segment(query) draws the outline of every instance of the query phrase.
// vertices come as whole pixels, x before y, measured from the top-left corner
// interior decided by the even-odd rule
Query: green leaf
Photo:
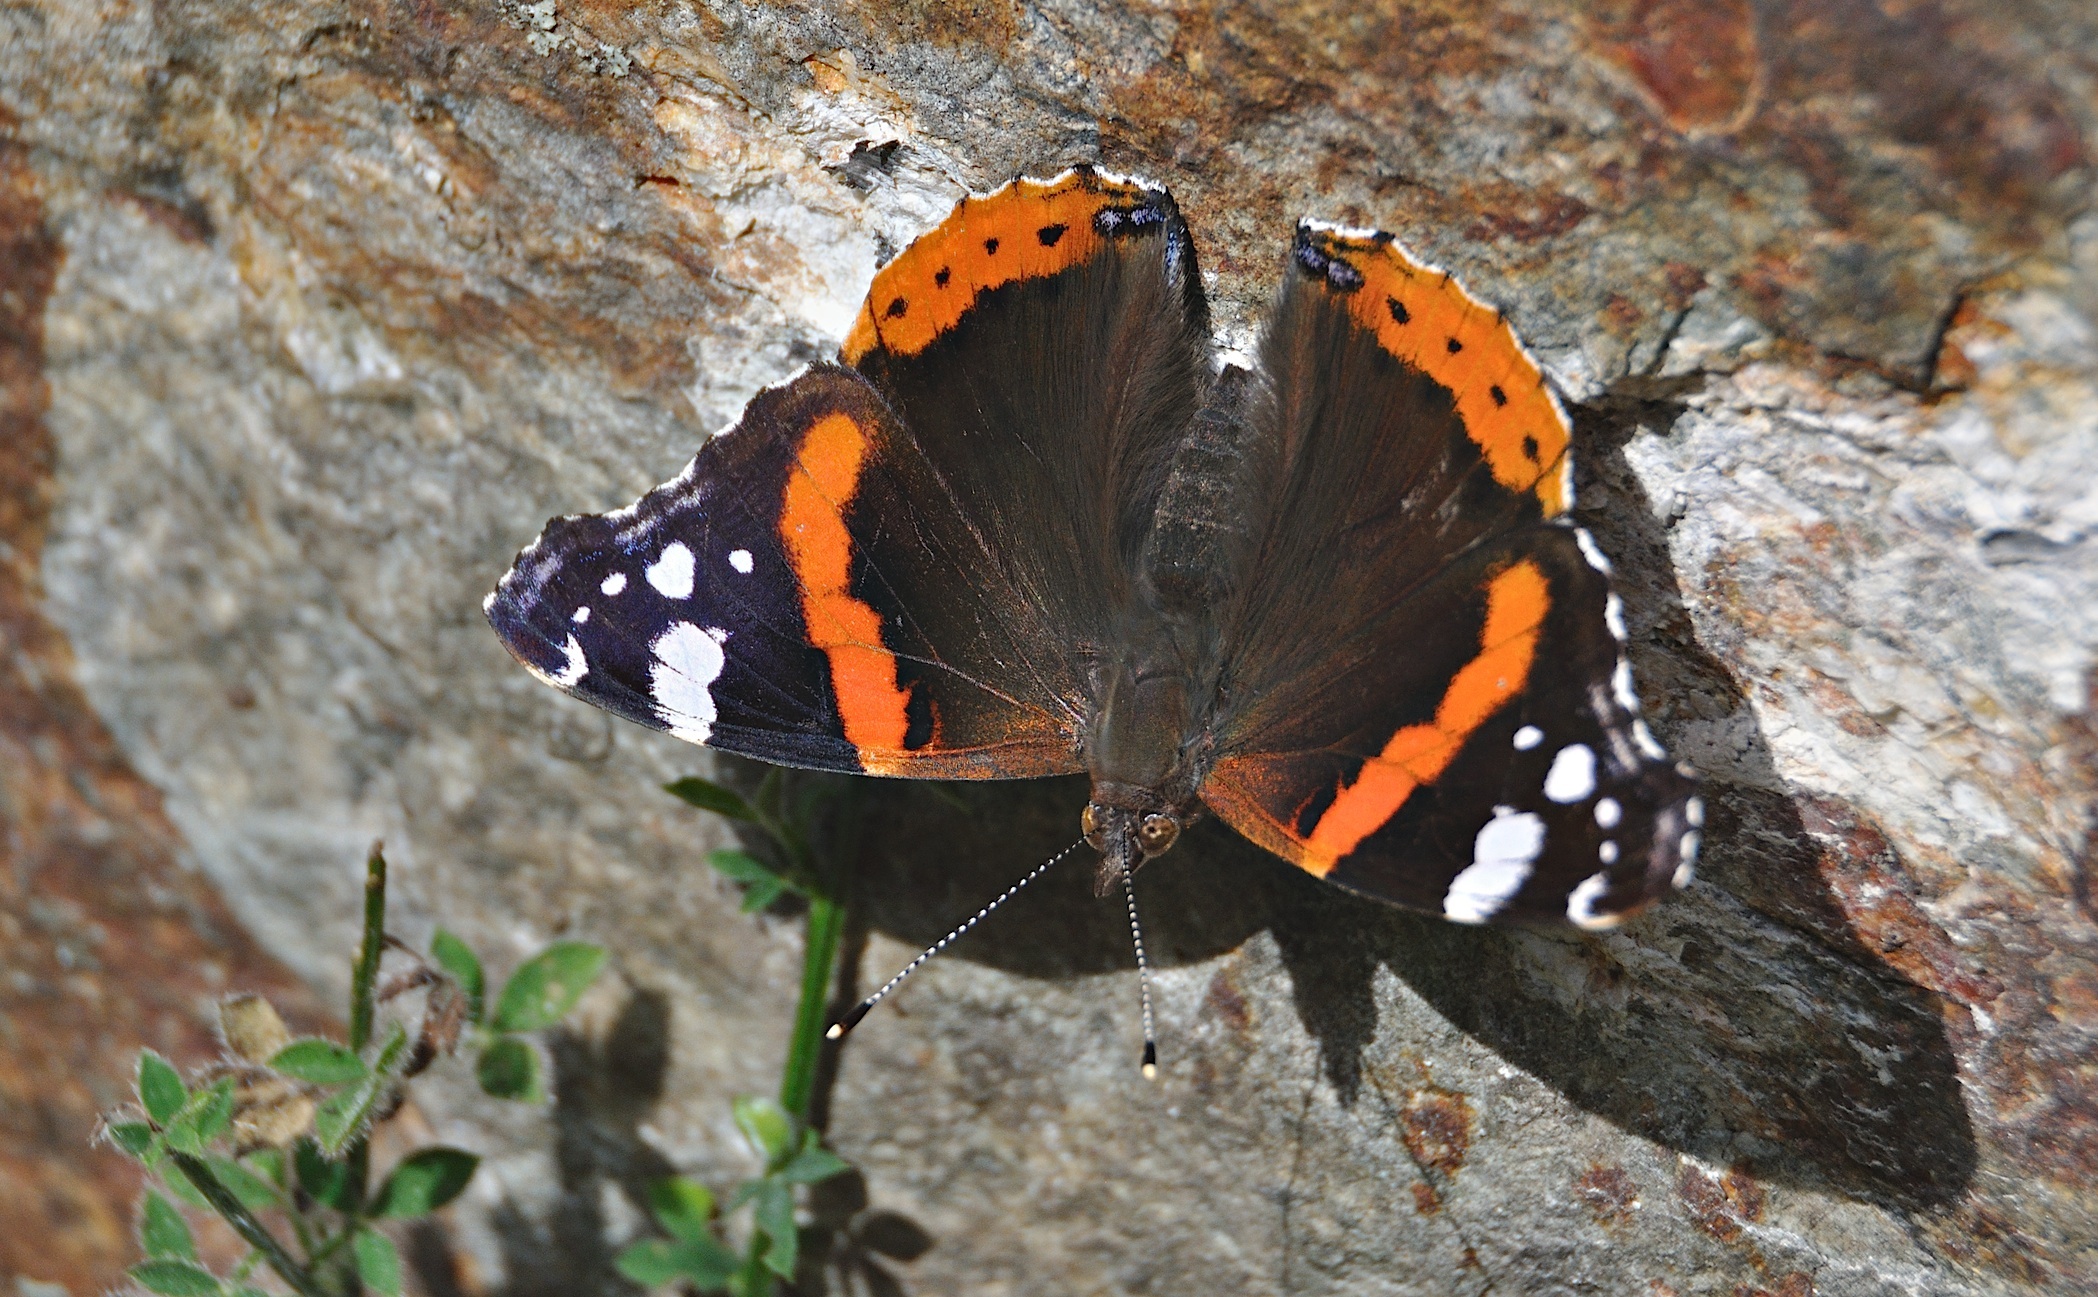
[[[416,1151],[398,1164],[381,1187],[370,1211],[376,1217],[410,1218],[427,1214],[449,1203],[463,1192],[477,1169],[479,1158],[473,1154],[456,1148],[432,1147]]]
[[[179,1167],[172,1160],[164,1162],[157,1168],[163,1185],[178,1201],[205,1212],[214,1210],[210,1202]]]
[[[805,894],[803,889],[747,853],[739,850],[722,849],[710,852],[707,858],[709,863],[726,877],[748,888],[742,907],[743,912],[750,913],[762,910],[785,893]]]
[[[245,1155],[243,1161],[244,1168],[260,1179],[275,1192],[277,1187],[285,1183],[285,1151],[277,1148],[267,1148],[253,1151]]]
[[[810,1146],[805,1148],[777,1172],[788,1183],[814,1184],[850,1170],[850,1164],[836,1154],[822,1147]]]
[[[702,1291],[714,1291],[722,1288],[740,1265],[740,1257],[711,1235],[694,1240],[682,1241],[671,1246],[672,1259],[681,1273]]]
[[[709,1226],[714,1210],[713,1194],[703,1185],[682,1177],[671,1177],[654,1182],[649,1190],[652,1213],[665,1231],[682,1242],[710,1237]]]
[[[795,1223],[792,1192],[784,1182],[774,1179],[767,1179],[758,1193],[754,1216],[755,1224],[766,1236],[768,1243],[763,1259],[767,1268],[782,1278],[792,1278],[798,1254],[798,1229]]]
[[[309,1197],[319,1204],[339,1210],[348,1210],[349,1169],[346,1163],[329,1160],[312,1139],[302,1139],[294,1148],[294,1166],[299,1185]]]
[[[181,1215],[167,1199],[149,1191],[143,1201],[139,1234],[141,1246],[149,1259],[196,1261],[194,1242],[190,1230]]]
[[[569,1012],[600,971],[607,953],[600,947],[583,942],[558,942],[518,968],[502,991],[491,1024],[495,1031],[506,1033],[532,1031],[555,1025]]]
[[[274,1186],[235,1161],[222,1157],[211,1157],[206,1160],[215,1177],[243,1206],[253,1210],[263,1210],[283,1206],[282,1196]]]
[[[176,1070],[160,1054],[147,1050],[140,1054],[137,1073],[137,1091],[139,1099],[147,1114],[156,1125],[165,1125],[182,1109],[188,1098],[188,1092]]]
[[[732,1297],[773,1297],[775,1290],[775,1280],[760,1258],[742,1266],[730,1279],[727,1288]]]
[[[233,1084],[231,1078],[222,1078],[208,1088],[191,1094],[188,1100],[167,1124],[165,1135],[168,1145],[181,1152],[200,1156],[205,1146],[225,1131],[230,1124],[233,1107]]]
[[[285,1076],[315,1085],[330,1086],[352,1083],[363,1078],[367,1071],[363,1061],[356,1053],[337,1043],[316,1037],[297,1040],[269,1059],[268,1066]]]
[[[777,1102],[761,1096],[741,1096],[733,1101],[733,1112],[735,1123],[754,1149],[764,1158],[768,1169],[780,1162],[792,1148],[795,1135],[793,1120]]]
[[[747,852],[733,849],[718,849],[708,853],[706,859],[711,866],[732,880],[740,883],[753,884],[781,880],[779,873]]]
[[[459,984],[467,999],[469,1022],[479,1026],[483,1015],[485,987],[485,973],[476,955],[461,939],[443,928],[433,935],[431,950],[432,959]]]
[[[184,1260],[152,1260],[131,1268],[127,1273],[133,1281],[150,1292],[166,1297],[217,1297],[222,1292],[220,1281],[202,1267]]]
[[[253,1211],[283,1207],[283,1196],[276,1188],[228,1158],[213,1156],[204,1159],[214,1178],[244,1206]],[[185,1204],[201,1210],[216,1211],[211,1202],[178,1165],[168,1161],[159,1167],[162,1182],[173,1196]]]
[[[149,1124],[142,1122],[111,1123],[105,1130],[110,1142],[123,1152],[142,1161],[150,1161],[155,1133]]]
[[[740,1264],[739,1258],[711,1235],[690,1241],[643,1240],[630,1245],[615,1258],[615,1266],[622,1275],[643,1286],[658,1287],[680,1280],[688,1281],[702,1291],[718,1291],[728,1282]]]
[[[543,1097],[539,1081],[539,1062],[537,1054],[528,1042],[514,1037],[504,1037],[495,1041],[480,1053],[476,1068],[477,1077],[484,1092],[496,1098],[535,1102]]]
[[[404,1029],[397,1022],[391,1028],[363,1079],[334,1093],[318,1107],[313,1129],[323,1152],[338,1157],[364,1128],[392,1084],[394,1072],[406,1047],[407,1039]]]
[[[613,1263],[620,1274],[636,1284],[649,1288],[664,1286],[685,1276],[673,1256],[675,1244],[661,1239],[646,1239],[631,1244],[617,1254]]]
[[[783,879],[776,877],[765,882],[753,884],[747,888],[739,910],[744,914],[757,913],[767,908],[782,895],[790,891],[800,892],[792,887]]]
[[[392,1242],[380,1233],[366,1229],[358,1232],[353,1241],[353,1251],[358,1274],[365,1284],[385,1297],[399,1297],[402,1287],[401,1261]]]
[[[698,808],[740,821],[755,821],[759,818],[743,797],[731,790],[693,775],[665,785],[665,791]]]

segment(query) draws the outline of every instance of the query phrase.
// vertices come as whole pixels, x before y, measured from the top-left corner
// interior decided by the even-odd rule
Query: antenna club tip
[[[841,1039],[846,1033],[846,1029],[843,1023],[834,1023],[825,1032],[826,1039],[834,1041]]]
[[[1147,1040],[1143,1052],[1141,1070],[1143,1077],[1147,1080],[1154,1080],[1158,1074],[1156,1047],[1154,1042]]]
[[[1141,1073],[1144,1079],[1148,1081],[1156,1080],[1158,1073],[1158,1066],[1152,1062],[1145,1062],[1141,1068]]]

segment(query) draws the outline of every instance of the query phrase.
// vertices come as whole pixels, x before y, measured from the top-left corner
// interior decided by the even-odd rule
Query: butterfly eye
[[[1145,817],[1138,828],[1139,843],[1146,856],[1158,855],[1169,849],[1178,837],[1179,825],[1169,815],[1153,814]]]
[[[1083,810],[1081,818],[1081,829],[1083,837],[1094,849],[1104,851],[1105,847],[1102,819],[1095,805],[1089,804]]]

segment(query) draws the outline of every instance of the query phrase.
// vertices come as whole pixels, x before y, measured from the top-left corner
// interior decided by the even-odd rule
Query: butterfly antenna
[[[1139,922],[1134,886],[1134,870],[1124,873],[1125,892],[1127,899],[1130,927],[1138,966],[1144,1040],[1141,1068],[1142,1074],[1146,1080],[1155,1079],[1157,1072],[1157,1057],[1153,1011],[1148,972],[1148,965]]]
[[[1048,858],[947,934],[927,948],[843,1018],[829,1027],[825,1036],[831,1040],[839,1040],[855,1027],[875,1006],[921,966],[969,931],[995,910],[1083,844],[1082,839]]]

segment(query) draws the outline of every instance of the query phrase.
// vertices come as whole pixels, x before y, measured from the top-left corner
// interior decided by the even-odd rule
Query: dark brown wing
[[[1285,286],[1262,346],[1241,497],[1250,503],[1244,550],[1222,622],[1225,670],[1204,800],[1233,827],[1313,873],[1374,896],[1464,920],[1552,918],[1594,926],[1613,921],[1684,878],[1696,844],[1693,788],[1639,722],[1605,565],[1587,538],[1562,522],[1570,497],[1569,425],[1500,315],[1385,236],[1300,228]]]
[[[515,655],[552,684],[624,716],[713,747],[784,764],[912,777],[1015,778],[1075,771],[1089,703],[1089,655],[1127,609],[1131,552],[1152,509],[1163,464],[1197,404],[1206,361],[1201,299],[1185,229],[1164,192],[1082,171],[970,199],[880,272],[843,353],[855,369],[824,365],[754,398],[737,427],[710,442],[681,476],[616,514],[555,520],[488,599],[488,615]]]

